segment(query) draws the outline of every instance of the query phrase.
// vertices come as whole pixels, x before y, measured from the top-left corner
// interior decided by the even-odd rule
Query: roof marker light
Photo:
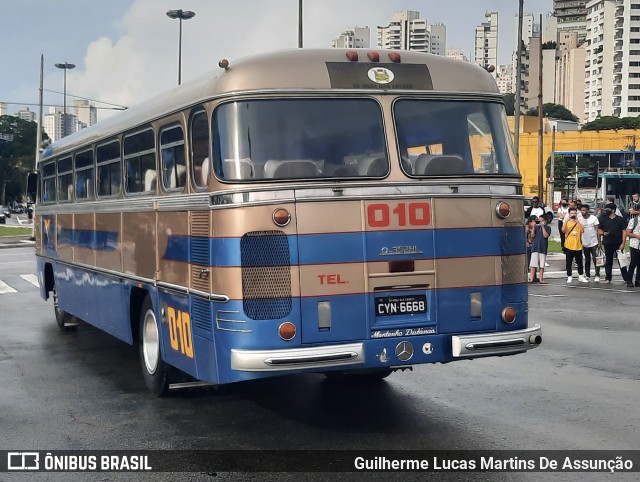
[[[379,62],[380,59],[379,54],[379,53],[374,51],[370,51],[367,55],[369,59],[373,62]]]
[[[398,53],[396,52],[392,52],[388,54],[390,60],[395,63],[400,63],[401,61],[401,55]]]
[[[358,61],[358,53],[355,51],[349,50],[351,51],[347,51],[346,54],[347,58],[351,61]]]
[[[229,61],[226,59],[221,59],[218,64],[220,68],[227,70],[229,69]]]

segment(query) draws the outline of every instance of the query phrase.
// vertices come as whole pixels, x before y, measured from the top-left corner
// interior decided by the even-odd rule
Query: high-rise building
[[[563,105],[565,107],[578,117],[581,122],[584,122],[585,90],[585,57],[586,51],[584,42],[579,48],[576,43],[567,43],[567,47],[559,51],[560,55],[556,65],[556,86],[555,103]],[[577,40],[577,32],[574,32],[575,39]]]
[[[8,112],[7,105],[6,103],[0,103],[0,116],[7,115]]]
[[[513,67],[510,63],[506,65],[500,65],[498,69],[496,80],[500,93],[504,94],[513,93],[512,84],[512,73]]]
[[[370,48],[370,31],[369,27],[355,27],[353,28],[349,27],[336,39],[332,41],[332,48]]]
[[[497,56],[498,48],[498,12],[486,12],[485,17],[487,21],[480,24],[476,27],[475,38],[475,54],[474,63],[486,68],[490,66],[495,67],[491,74],[496,79],[498,60]]]
[[[640,0],[618,0],[615,7],[613,23],[615,33],[612,40],[614,42],[613,51],[613,114],[620,117],[635,116],[640,115]]]
[[[446,51],[446,57],[448,57],[457,60],[466,61],[468,62],[469,60],[464,53],[463,49],[457,48],[447,48]]]
[[[389,49],[411,50],[440,55],[445,55],[446,49],[446,26],[443,24],[429,24],[426,19],[422,19],[419,12],[406,10],[393,15],[391,21],[388,26],[378,26],[377,31],[377,45],[382,48]]]
[[[94,124],[97,122],[97,110],[95,104],[91,104],[88,100],[84,99],[77,99],[73,101],[73,105],[74,113],[78,121],[83,126],[80,128],[85,128]],[[78,130],[77,128],[74,132]]]
[[[66,115],[66,129],[63,129],[63,125],[65,117],[61,108],[57,107],[49,107],[49,111],[48,114],[44,115],[44,130],[50,138],[52,142],[59,140],[66,135],[70,135],[78,130],[77,119],[75,115],[68,113]]]
[[[26,121],[35,122],[36,118],[36,113],[32,111],[27,107],[26,107],[16,112],[15,116],[21,119]]]
[[[558,31],[573,31],[578,32],[579,39],[582,40],[586,37],[587,31],[586,27],[587,21],[587,10],[586,6],[587,0],[554,0],[554,6],[553,15],[557,20],[557,27]]]

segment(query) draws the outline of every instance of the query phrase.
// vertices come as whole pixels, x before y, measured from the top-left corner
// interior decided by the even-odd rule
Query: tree
[[[5,187],[5,199],[0,200],[0,203],[16,200],[21,200],[21,196],[25,191],[27,173],[33,170],[35,166],[35,152],[37,129],[37,123],[23,120],[13,116],[0,116],[0,134],[4,134],[4,140],[0,141],[0,190]],[[43,132],[43,139],[48,139],[47,135]]]
[[[515,94],[511,93],[508,93],[503,95],[503,99],[505,104],[506,114],[506,115],[511,116],[513,116],[515,112]]]
[[[552,103],[544,103],[543,106],[543,116],[561,120],[566,120],[574,122],[578,122],[578,118],[570,111],[565,107],[561,105]],[[527,115],[536,116],[538,115],[538,111],[537,107],[530,109],[526,113]]]
[[[582,130],[590,131],[597,130],[607,130],[630,129],[636,129],[640,128],[640,119],[637,117],[629,117],[621,118],[613,116],[604,116],[583,125]]]

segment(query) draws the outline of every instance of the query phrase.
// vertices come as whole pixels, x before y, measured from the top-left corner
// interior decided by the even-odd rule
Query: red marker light
[[[296,332],[296,328],[294,324],[290,322],[283,322],[278,329],[278,333],[281,338],[286,341],[290,340],[295,337]]]
[[[219,67],[225,69],[226,71],[229,67],[229,62],[227,59],[223,59],[219,61]]]
[[[346,54],[347,58],[351,61],[358,61],[358,53],[355,51],[347,51]]]
[[[369,59],[373,62],[379,62],[380,59],[379,54],[379,53],[374,51],[370,51],[367,55]]]
[[[291,219],[290,213],[286,209],[281,208],[274,210],[272,217],[275,224],[281,227],[288,225]]]
[[[390,60],[395,63],[400,63],[401,61],[401,55],[398,53],[396,52],[392,52],[388,54]]]
[[[505,202],[501,202],[496,205],[496,213],[500,219],[506,219],[510,214],[511,210],[509,204]]]

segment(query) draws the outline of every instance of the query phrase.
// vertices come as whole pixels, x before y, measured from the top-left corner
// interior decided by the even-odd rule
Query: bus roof
[[[166,92],[57,142],[45,150],[42,159],[106,138],[147,123],[166,115],[221,95],[255,91],[350,90],[381,92],[395,91],[426,91],[484,93],[498,94],[497,86],[490,74],[477,65],[440,56],[417,52],[377,49],[350,49],[357,54],[357,60],[350,60],[347,56],[348,49],[294,49],[256,55],[230,62],[227,70],[220,68]],[[372,61],[368,53],[376,52],[380,61]],[[399,62],[392,62],[391,54],[399,54]]]

